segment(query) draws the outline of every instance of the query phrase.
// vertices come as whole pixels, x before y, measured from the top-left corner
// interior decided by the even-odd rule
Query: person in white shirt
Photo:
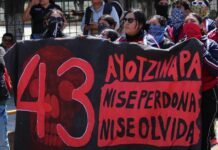
[[[105,14],[108,14],[112,16],[116,22],[116,29],[118,29],[120,24],[120,21],[117,13],[114,7],[106,2],[105,4],[103,0],[92,0],[92,5],[86,8],[86,10],[82,20],[81,27],[82,30],[84,35],[90,34],[92,35],[96,35],[98,30],[98,21],[101,16]]]

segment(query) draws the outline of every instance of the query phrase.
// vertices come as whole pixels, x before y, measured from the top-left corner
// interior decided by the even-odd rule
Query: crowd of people
[[[94,36],[98,38],[118,43],[123,42],[132,42],[162,49],[168,49],[176,44],[194,37],[203,43],[204,49],[202,52],[204,59],[202,84],[203,82],[203,91],[201,108],[202,110],[202,121],[204,122],[202,125],[202,150],[208,149],[214,145],[218,145],[218,140],[215,135],[214,128],[215,119],[218,118],[217,111],[217,97],[216,97],[218,78],[217,79],[218,71],[218,17],[214,21],[208,17],[210,10],[210,4],[208,0],[192,0],[191,2],[187,0],[174,0],[172,3],[167,0],[154,0],[155,15],[146,17],[142,10],[124,10],[118,1],[114,0],[91,0],[92,4],[85,9],[81,24],[81,29],[84,36]],[[61,7],[56,4],[54,0],[30,0],[23,16],[23,21],[27,21],[31,20],[32,30],[31,39],[38,39],[67,37],[63,33],[64,28],[67,26],[67,21],[62,11]],[[5,116],[5,108],[2,113],[1,107],[5,105],[5,101],[0,102],[0,121],[2,116]],[[0,148],[1,150],[4,144],[0,139]],[[2,131],[0,129],[0,137],[3,135]],[[75,1],[76,4],[84,1]],[[1,46],[7,51],[7,47]]]

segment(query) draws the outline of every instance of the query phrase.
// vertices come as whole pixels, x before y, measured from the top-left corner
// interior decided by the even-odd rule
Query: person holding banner
[[[216,89],[218,82],[217,75],[218,77],[218,44],[214,41],[210,39],[209,39],[204,35],[203,34],[203,30],[201,25],[203,21],[201,17],[197,14],[193,13],[190,13],[185,19],[183,26],[183,30],[184,34],[186,37],[186,39],[195,38],[199,39],[203,44],[204,46],[203,56],[204,60],[204,64],[202,76],[202,83],[203,87],[201,108],[202,112],[202,150],[206,150],[210,148],[212,146],[210,145],[218,144],[218,140],[213,138],[215,138],[214,129],[214,121],[217,114],[216,102],[217,100]]]
[[[117,13],[115,8],[109,4],[104,2],[103,0],[92,0],[92,5],[86,8],[86,10],[84,15],[82,19],[81,26],[82,32],[83,30],[83,35],[96,35],[98,32],[98,21],[101,16],[106,14],[111,15],[116,22],[116,28],[119,28],[119,21],[120,21]]]
[[[120,42],[136,42],[142,44],[151,46],[155,47],[159,47],[158,43],[156,41],[152,35],[148,34],[145,30],[145,23],[146,21],[145,16],[142,10],[129,10],[131,11],[127,11],[124,15],[123,21],[124,25],[124,35],[120,37],[117,41]]]
[[[61,11],[56,9],[53,9],[45,16],[44,20],[46,28],[44,33],[43,34],[43,38],[60,38],[66,36],[62,33],[62,29],[64,25],[64,15]]]
[[[167,21],[165,17],[158,15],[154,15],[154,17],[153,15],[149,21],[148,20],[149,26],[148,33],[152,35],[158,43],[160,47],[160,48],[164,49],[169,48],[175,44],[166,36],[165,30],[167,25]]]
[[[3,57],[5,53],[5,51],[3,47],[0,47],[0,150],[10,150],[9,141],[8,141],[7,124],[7,120],[6,103],[7,99],[8,101],[9,96],[9,92],[7,88],[6,82],[4,77],[5,69],[5,65]]]

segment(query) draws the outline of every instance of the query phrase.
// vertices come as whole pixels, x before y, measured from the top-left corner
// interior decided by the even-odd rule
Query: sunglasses
[[[126,22],[130,23],[130,24],[134,22],[136,20],[133,18],[124,18],[123,21]]]
[[[194,6],[205,6],[207,5],[203,2],[201,1],[195,2],[197,1],[193,1],[191,4]]]

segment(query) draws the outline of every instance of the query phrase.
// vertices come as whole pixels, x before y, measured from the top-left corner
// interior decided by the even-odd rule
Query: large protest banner
[[[184,42],[176,46],[169,50],[161,50],[149,48],[145,49],[139,45],[126,43],[120,44],[115,44],[97,39],[84,39],[76,38],[78,39],[26,41],[18,43],[6,54],[5,59],[7,67],[12,79],[16,97],[17,113],[15,141],[15,150],[136,150],[158,150],[162,149],[181,150],[200,150],[201,134],[201,90],[202,86],[201,79],[202,64],[201,55],[202,46],[195,39]]]

